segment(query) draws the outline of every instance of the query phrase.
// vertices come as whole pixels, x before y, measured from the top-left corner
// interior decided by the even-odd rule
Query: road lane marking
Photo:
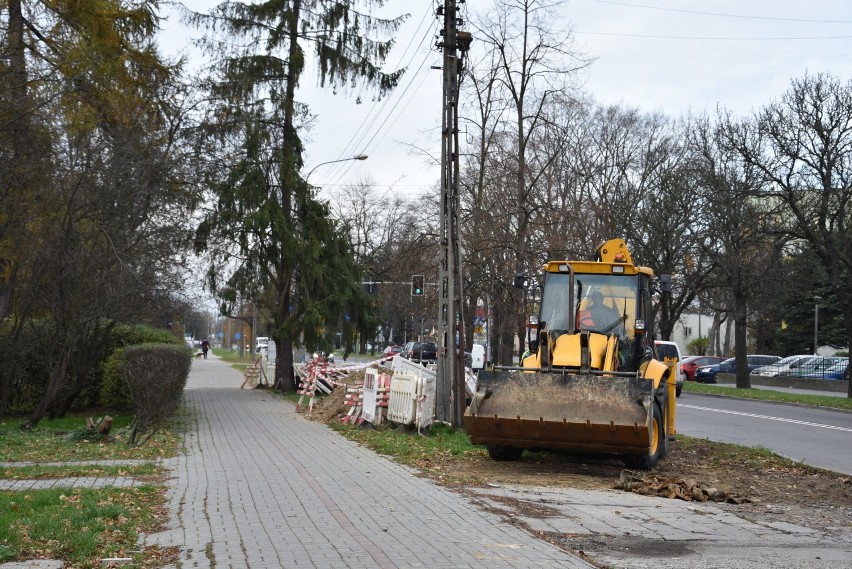
[[[718,409],[679,403],[677,405],[678,409],[682,407],[699,410],[722,413],[747,417],[777,421],[832,430],[836,430],[846,432],[852,432],[852,429],[843,427],[790,419],[786,418],[769,416],[728,410]]]

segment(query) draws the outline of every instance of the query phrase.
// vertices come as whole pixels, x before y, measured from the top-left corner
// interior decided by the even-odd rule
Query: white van
[[[485,359],[485,347],[480,344],[472,344],[470,349],[471,357],[471,369],[476,370],[484,369],[486,364]]]
[[[254,352],[259,354],[262,350],[266,350],[269,342],[269,337],[260,337],[260,336],[256,338],[255,343]]]

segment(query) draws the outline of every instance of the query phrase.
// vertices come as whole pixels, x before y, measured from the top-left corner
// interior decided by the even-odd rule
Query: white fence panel
[[[406,425],[413,425],[415,420],[417,396],[420,379],[417,374],[407,371],[399,371],[395,372],[391,380],[391,388],[389,402],[388,419],[393,422]]]
[[[421,375],[417,401],[416,426],[420,429],[428,427],[431,425],[434,419],[436,404],[436,373],[429,373]]]
[[[363,408],[362,415],[365,420],[371,423],[376,423],[379,382],[379,373],[377,368],[366,368],[365,373],[362,396],[362,402]]]

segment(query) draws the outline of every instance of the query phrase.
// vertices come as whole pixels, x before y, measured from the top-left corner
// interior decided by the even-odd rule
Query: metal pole
[[[458,187],[459,157],[458,146],[458,103],[459,85],[463,70],[462,60],[472,38],[468,32],[459,32],[457,26],[464,22],[457,15],[456,0],[446,0],[445,5],[438,8],[438,15],[444,16],[444,28],[437,45],[443,52],[443,92],[441,200],[440,207],[441,222],[440,227],[442,252],[439,259],[438,284],[438,317],[437,321],[439,354],[437,365],[436,392],[436,418],[455,427],[461,427],[465,400],[464,363],[464,319],[461,312],[461,251],[458,221],[459,200]]]
[[[814,349],[813,354],[818,356],[818,336],[819,314],[819,302],[823,299],[818,296],[814,296],[815,306],[814,332]]]

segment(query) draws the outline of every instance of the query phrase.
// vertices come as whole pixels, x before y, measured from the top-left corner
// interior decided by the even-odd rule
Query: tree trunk
[[[743,296],[735,294],[735,312],[734,316],[735,328],[735,345],[736,369],[736,387],[746,389],[751,388],[750,381],[750,374],[747,363],[747,355],[748,351],[747,340],[747,301]]]
[[[732,333],[732,329],[734,326],[734,321],[731,317],[727,317],[725,321],[725,332],[723,344],[723,350],[719,355],[726,358],[731,351],[731,338],[735,335]]]
[[[24,22],[21,0],[9,0],[8,7],[9,16],[7,38],[9,69],[9,83],[7,87],[13,109],[12,130],[13,158],[14,166],[18,171],[18,175],[13,176],[9,182],[15,187],[20,187],[25,184],[20,176],[26,167],[20,162],[25,159],[27,153],[25,149],[29,142],[28,124],[30,116],[27,103],[27,74],[24,37]]]
[[[63,384],[67,372],[70,359],[67,348],[62,348],[62,353],[60,360],[51,372],[46,392],[34,410],[22,426],[25,429],[30,429],[35,427],[45,415],[47,411],[53,404]]]
[[[721,356],[721,334],[720,336],[721,321],[718,312],[714,312],[710,329],[708,333],[708,337],[710,344],[710,351],[709,355]]]

